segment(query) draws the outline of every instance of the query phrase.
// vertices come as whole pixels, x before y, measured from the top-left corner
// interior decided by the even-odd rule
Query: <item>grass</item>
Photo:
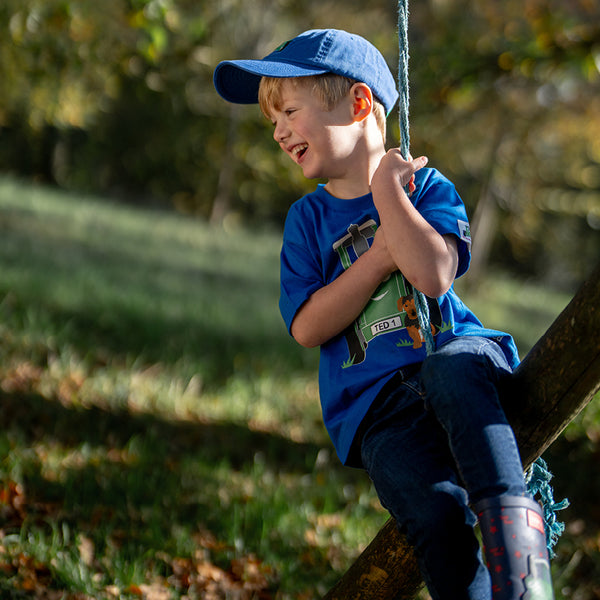
[[[317,354],[292,344],[277,313],[279,232],[214,229],[172,213],[134,208],[0,179],[0,592],[3,598],[149,598],[241,598],[314,599],[329,589],[387,519],[364,473],[339,466],[321,422],[316,381]],[[600,566],[598,484],[588,473],[597,471],[600,437],[600,416],[589,408],[556,444],[557,497],[580,501],[571,515],[554,567],[564,598],[594,598]],[[490,326],[504,329],[508,323],[524,353],[567,302],[569,297],[497,274],[478,290],[469,289],[467,301]],[[573,459],[581,466],[573,477]]]

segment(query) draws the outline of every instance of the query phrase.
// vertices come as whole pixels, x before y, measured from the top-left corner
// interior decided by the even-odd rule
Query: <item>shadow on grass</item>
[[[95,448],[110,450],[124,449],[136,439],[145,438],[151,445],[135,445],[135,451],[142,461],[174,461],[192,457],[211,465],[224,464],[237,471],[253,462],[256,453],[260,453],[262,461],[275,472],[303,472],[312,468],[321,446],[311,443],[296,442],[274,433],[254,431],[242,425],[231,423],[209,423],[166,420],[150,413],[135,413],[124,410],[107,410],[97,407],[68,407],[35,394],[12,394],[0,393],[0,411],[3,434],[12,435],[26,447],[40,441],[49,446],[59,445],[64,448],[76,448],[85,445],[89,453]]]
[[[16,477],[23,485],[24,506],[11,514],[0,511],[0,528],[7,532],[39,527],[49,532],[63,523],[93,539],[98,553],[110,551],[110,546],[119,545],[119,552],[132,560],[162,552],[177,556],[186,552],[193,553],[199,532],[209,531],[222,543],[233,548],[239,539],[257,552],[266,523],[276,523],[277,514],[291,511],[284,495],[298,496],[294,490],[283,492],[276,490],[280,477],[297,482],[313,473],[320,446],[310,443],[298,443],[275,434],[253,431],[242,425],[227,423],[174,422],[148,414],[104,410],[100,408],[68,407],[34,394],[0,394],[0,472],[5,479],[0,488]],[[274,542],[278,556],[297,552],[306,543],[300,539],[292,543],[283,539]],[[347,482],[357,475],[349,472],[340,476]],[[266,486],[263,490],[261,477],[267,472]],[[317,550],[306,545],[305,553]]]

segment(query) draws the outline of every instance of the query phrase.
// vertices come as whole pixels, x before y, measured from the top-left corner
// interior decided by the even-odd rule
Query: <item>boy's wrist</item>
[[[400,180],[397,177],[395,180],[391,179],[385,182],[381,182],[372,187],[372,192],[373,202],[379,214],[380,220],[382,224],[386,222],[388,215],[392,210],[395,213],[410,210],[409,206],[412,207],[410,200]]]
[[[385,244],[374,242],[369,251],[364,254],[359,258],[368,263],[367,270],[372,274],[374,281],[377,285],[386,279],[392,272],[396,271],[398,267],[394,262]],[[379,234],[380,236],[384,235],[382,229]]]

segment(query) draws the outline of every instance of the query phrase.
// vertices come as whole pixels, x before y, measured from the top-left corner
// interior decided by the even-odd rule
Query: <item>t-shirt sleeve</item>
[[[415,183],[417,187],[412,196],[415,206],[426,220],[442,235],[451,234],[456,235],[459,260],[459,264],[457,269],[456,278],[460,277],[468,270],[471,256],[471,245],[470,228],[464,203],[457,192],[455,186],[445,177],[435,170],[424,170],[423,176],[419,177],[421,171],[417,172]]]
[[[284,232],[280,264],[280,296],[279,305],[280,311],[289,332],[294,318],[301,307],[312,294],[324,285],[321,267],[314,252],[310,251],[316,241],[310,239],[310,235],[303,226],[302,220],[297,211],[292,208],[287,216]]]

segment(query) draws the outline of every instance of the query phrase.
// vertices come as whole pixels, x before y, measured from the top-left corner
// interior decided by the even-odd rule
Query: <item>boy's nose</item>
[[[281,143],[283,141],[289,136],[289,129],[282,123],[278,122],[275,127],[273,135],[274,138],[277,143]]]

